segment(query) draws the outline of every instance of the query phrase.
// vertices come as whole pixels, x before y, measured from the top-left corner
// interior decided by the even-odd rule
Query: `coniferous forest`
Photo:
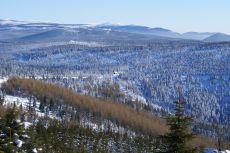
[[[225,153],[230,149],[230,35],[218,32],[193,32],[179,33],[168,29],[134,25],[110,24],[70,24],[0,19],[0,153],[130,153],[211,153],[226,150]],[[4,7],[8,1],[0,2],[0,14],[4,15],[2,7],[10,9],[14,7]],[[63,5],[57,13],[66,8],[73,12],[80,9],[71,9]],[[42,13],[45,5],[55,0],[50,0],[42,4]],[[134,13],[147,11],[144,8]],[[123,13],[119,19],[130,13]],[[197,14],[193,8],[191,15]],[[138,7],[148,4],[143,2]],[[188,23],[183,21],[183,28]],[[216,10],[211,13],[222,13]],[[29,0],[23,0],[20,5]],[[104,9],[98,6],[98,11]],[[82,14],[76,11],[74,15]],[[25,14],[32,15],[33,11]],[[38,0],[35,4],[45,0]],[[179,15],[187,16],[183,12]],[[21,8],[15,5],[16,10]],[[148,11],[155,11],[158,9],[152,9]],[[61,1],[55,1],[56,5]],[[180,10],[169,12],[174,13]],[[126,4],[122,1],[122,6]],[[105,4],[113,2],[109,1]]]
[[[179,96],[177,101],[174,103],[175,115],[169,115],[165,120],[150,114],[143,110],[131,108],[131,107],[118,102],[105,99],[98,99],[88,96],[80,95],[68,89],[59,86],[46,83],[32,79],[27,79],[13,78],[2,84],[1,89],[3,92],[2,100],[7,94],[16,96],[23,95],[23,97],[29,97],[26,108],[18,101],[14,101],[11,105],[1,105],[1,117],[0,121],[1,131],[1,135],[0,150],[7,152],[160,152],[173,152],[174,150],[179,153],[192,152],[202,152],[204,148],[211,145],[215,147],[217,142],[199,135],[195,135],[191,130],[192,118],[185,115],[185,102]],[[222,147],[228,147],[227,142]]]

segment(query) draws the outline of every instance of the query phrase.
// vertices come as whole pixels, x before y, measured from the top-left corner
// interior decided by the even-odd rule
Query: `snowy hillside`
[[[8,95],[4,95],[4,105],[7,106],[15,107],[16,106],[22,110],[26,112],[28,111],[28,113],[23,120],[20,118],[17,119],[17,124],[22,125],[24,129],[24,134],[23,134],[19,137],[17,133],[14,133],[15,137],[13,141],[17,148],[21,148],[25,149],[25,145],[27,144],[30,139],[31,135],[30,135],[25,132],[33,126],[35,126],[39,123],[41,119],[45,121],[47,117],[50,119],[54,119],[60,121],[66,121],[66,118],[60,117],[58,112],[54,111],[49,111],[41,112],[41,103],[34,98],[36,97],[25,97]],[[114,125],[113,123],[108,120],[107,120],[100,125],[91,121],[87,118],[83,118],[82,120],[81,118],[80,125],[84,128],[89,128],[98,133],[98,132],[102,131],[107,130],[108,123],[113,132],[118,133],[123,133],[124,135],[125,128]],[[32,149],[32,152],[36,153],[37,152],[41,152],[45,149],[42,147],[36,147]],[[206,148],[204,153],[212,153],[216,151],[215,149],[210,148]],[[114,140],[111,140],[111,144],[110,147],[114,149],[112,150],[117,150]],[[36,119],[30,117],[30,112],[31,108],[32,108],[34,112],[33,113],[36,117]],[[8,80],[7,78],[1,78],[0,81],[0,85]],[[134,138],[136,134],[130,131],[129,135]],[[227,151],[223,151],[220,153],[226,153],[230,152],[230,151],[226,150]],[[86,137],[86,140],[89,141],[90,139]],[[68,114],[64,115],[68,118]],[[50,125],[46,123],[48,128]],[[136,149],[134,146],[132,149]],[[111,152],[115,152],[117,151],[113,151]],[[1,134],[0,137],[2,136]]]
[[[159,117],[165,117],[170,114],[174,114],[174,107],[173,102],[178,99],[178,89],[180,89],[181,95],[186,102],[185,112],[193,117],[194,122],[191,127],[194,132],[212,138],[216,140],[220,134],[220,127],[223,134],[223,139],[227,141],[230,137],[230,124],[229,113],[230,107],[229,103],[230,97],[230,43],[227,39],[228,35],[216,33],[203,32],[190,32],[182,34],[163,28],[152,28],[143,26],[131,25],[103,24],[99,25],[77,24],[63,24],[40,22],[28,22],[9,20],[0,20],[0,83],[6,81],[6,78],[14,77],[31,78],[62,87],[78,93],[82,96],[88,96],[102,100],[115,102],[126,106],[135,111],[133,112],[143,111]],[[17,106],[27,110],[32,108],[33,115],[39,118],[46,117],[60,121],[64,118],[69,121],[73,118],[78,121],[82,128],[90,127],[95,132],[110,128],[117,132],[124,134],[125,131],[131,135],[136,134],[131,130],[123,130],[126,128],[118,122],[113,122],[109,120],[89,118],[98,113],[88,113],[82,112],[81,116],[74,116],[73,111],[77,112],[79,110],[67,105],[60,106],[61,101],[57,99],[54,107],[52,98],[48,98],[48,104],[45,97],[39,97],[23,94],[18,91],[9,91],[5,98],[5,105]],[[214,38],[213,41],[201,41],[207,38]],[[216,125],[214,129],[212,125]]]

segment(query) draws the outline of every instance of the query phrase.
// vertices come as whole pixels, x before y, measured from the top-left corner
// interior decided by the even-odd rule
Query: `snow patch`
[[[19,139],[17,139],[13,142],[18,146],[16,147],[20,147],[18,148],[22,147],[23,141]]]
[[[6,82],[8,79],[9,78],[1,78],[0,76],[0,88],[2,84],[2,83]]]
[[[91,42],[81,41],[77,41],[71,40],[67,43],[70,44],[81,45],[91,47],[100,47],[105,46],[103,44],[95,42]]]
[[[21,106],[24,110],[28,110],[28,109],[30,106],[30,104],[32,108],[33,102],[31,102],[30,103],[29,98],[18,97],[18,96],[5,95],[5,98],[4,105],[15,105],[20,108]],[[36,101],[35,112],[37,116],[41,117],[45,117],[47,115],[49,118],[54,119],[60,120],[60,118],[56,116],[54,112],[50,111],[45,113],[46,112],[42,112],[39,110],[40,102],[38,101]],[[25,122],[24,121],[25,128],[27,128],[31,125],[29,123]]]
[[[16,96],[6,95],[5,98],[5,104],[8,105],[14,105],[14,104],[18,107],[22,106],[24,109],[28,107],[29,106],[29,102],[28,98],[24,98]]]
[[[212,148],[206,148],[204,151],[204,153],[230,153],[230,151],[229,150],[221,151],[220,152],[216,149]]]
[[[28,122],[23,122],[24,128],[27,129],[34,124],[31,124],[33,123]]]
[[[35,148],[31,151],[33,151],[33,153],[37,153],[37,149]]]

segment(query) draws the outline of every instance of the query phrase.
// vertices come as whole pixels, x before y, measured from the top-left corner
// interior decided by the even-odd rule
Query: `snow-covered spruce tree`
[[[191,124],[192,120],[192,118],[184,115],[184,110],[185,102],[179,98],[178,100],[174,102],[175,106],[175,115],[174,115],[167,117],[167,123],[169,127],[170,132],[165,135],[161,137],[161,147],[159,150],[159,152],[170,153],[191,153],[198,152],[194,149],[191,148],[193,147],[188,146],[188,142],[192,140],[195,136],[194,134],[189,131],[189,125]]]

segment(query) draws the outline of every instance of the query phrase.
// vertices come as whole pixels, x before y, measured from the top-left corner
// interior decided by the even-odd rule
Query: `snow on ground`
[[[127,85],[128,87],[128,85],[127,81],[122,81],[118,79],[119,75],[123,73],[121,72],[114,72],[112,76],[111,75],[111,80],[112,80],[118,83],[120,87],[120,91],[128,97],[131,97],[132,101],[138,100],[139,101],[146,105],[147,105],[146,98],[140,95],[129,89],[128,89]],[[152,103],[151,105],[154,109],[159,110],[160,110],[163,108],[160,106]]]
[[[218,152],[218,150],[211,148],[206,148],[204,152],[205,153],[230,153],[230,151],[228,150]]]
[[[21,139],[16,139],[14,142],[17,146],[18,147],[20,147],[18,148],[22,147],[23,141],[19,140]]]
[[[22,106],[23,109],[27,110],[29,106],[30,102],[29,98],[19,97],[17,96],[5,95],[5,105],[14,105],[14,104],[19,107]],[[126,88],[127,83],[126,85],[124,82],[119,82],[120,88],[121,91],[127,96],[133,97],[132,98],[133,101],[137,99],[143,102],[143,103],[147,103],[146,102],[145,98],[141,96],[134,93]],[[104,125],[103,123],[100,127],[96,124],[89,121],[82,121],[81,125],[86,126],[91,128],[94,130],[105,129]],[[44,117],[46,113],[40,112],[39,108],[38,110],[40,103],[39,101],[36,101],[36,106],[35,110],[36,114],[40,117]],[[206,148],[205,151],[205,153],[217,153],[219,152],[215,149],[211,148]],[[57,117],[56,116],[53,112],[49,111],[48,113],[48,117],[51,118],[55,119],[59,119],[61,118]],[[21,147],[23,143],[20,139],[17,139],[14,143],[19,147]],[[24,126],[26,129],[33,124],[29,122],[23,122]],[[113,78],[114,82],[119,75],[119,73],[117,72],[112,75],[112,80]],[[0,76],[0,85],[8,80],[8,78],[1,78]],[[113,131],[117,132],[123,129],[122,128],[114,127],[113,127]],[[160,109],[162,108],[157,105],[152,104],[154,108]],[[229,150],[225,150],[218,153],[230,153],[230,151]],[[36,79],[42,79],[42,77],[41,76],[37,76]],[[36,153],[38,149],[34,148],[33,151],[34,152]],[[99,76],[102,78],[103,78],[103,76]]]
[[[15,96],[5,95],[5,105],[14,105],[14,104],[18,107],[22,106],[24,109],[28,108],[29,106],[29,102],[28,98],[24,98]]]
[[[31,151],[33,151],[33,153],[37,153],[37,149],[35,148]]]
[[[7,78],[1,78],[0,76],[0,86],[1,88],[1,84],[7,81],[9,79]]]
[[[25,130],[26,129],[28,129],[31,125],[32,127],[32,123],[28,122],[23,122]]]
[[[20,108],[21,106],[24,110],[28,110],[28,109],[31,104],[32,107],[33,103],[33,100],[29,98],[22,97],[9,95],[5,95],[4,100],[4,105],[15,105]],[[42,112],[39,110],[40,102],[38,101],[36,101],[35,112],[37,116],[42,117],[46,116],[46,114]],[[48,114],[47,114],[49,118],[56,119],[60,119],[59,117],[55,117],[57,116],[51,111],[49,111]],[[0,88],[2,84],[3,83],[5,82],[9,79],[7,78],[1,78],[0,76]],[[24,125],[26,129],[29,125],[30,127],[29,122],[27,124],[25,121]],[[42,78],[40,77],[38,76],[38,78]]]
[[[31,104],[32,107],[33,103],[33,102],[30,101],[29,98],[19,97],[17,96],[5,95],[5,101],[4,105],[15,105],[20,108],[21,106],[24,110],[28,110],[28,109]],[[57,119],[59,120],[60,118],[56,116],[55,112],[49,111],[47,115],[46,113],[40,111],[39,109],[40,103],[39,101],[36,101],[35,112],[37,116],[42,117],[46,116],[46,114],[49,118],[53,119]],[[25,126],[27,126],[27,123],[25,123]]]
[[[137,100],[142,102],[143,104],[147,104],[146,99],[144,97],[137,94],[127,88],[127,82],[125,81],[120,81],[118,78],[121,73],[122,75],[122,72],[114,72],[111,77],[111,81],[112,80],[118,83],[120,87],[120,91],[124,94],[126,95],[124,96],[131,97],[132,101],[133,101]]]
[[[131,97],[132,101],[133,101],[137,100],[142,102],[143,104],[147,104],[146,99],[142,96],[139,95],[128,89],[124,83],[120,83],[119,86],[120,84],[120,89],[122,93],[124,93],[127,97]]]
[[[127,132],[124,127],[120,126],[118,126],[114,124],[110,121],[108,120],[104,120],[102,124],[99,125],[90,121],[86,119],[82,119],[81,121],[80,119],[80,124],[82,127],[89,128],[97,132],[104,131],[104,130],[108,130],[109,127],[110,129],[111,130],[116,133],[125,134],[125,130]],[[131,136],[135,136],[136,134],[136,133],[132,131],[128,131],[130,135]]]
[[[97,42],[93,42],[81,41],[77,41],[71,40],[66,44],[70,44],[81,45],[91,47],[101,47],[106,46],[102,44]]]

